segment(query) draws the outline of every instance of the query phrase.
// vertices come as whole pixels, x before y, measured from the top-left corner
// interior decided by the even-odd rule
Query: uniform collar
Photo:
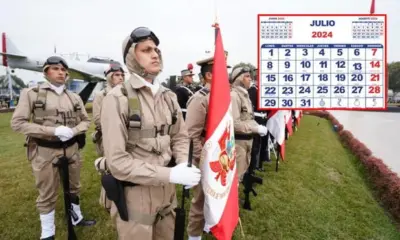
[[[129,81],[130,85],[135,89],[139,89],[145,87],[151,88],[150,89],[152,93],[154,97],[160,88],[160,85],[156,78],[154,79],[152,84],[148,82],[143,78],[135,73],[132,73],[130,78]]]
[[[207,82],[204,86],[205,88],[210,89],[211,89],[211,84]]]
[[[39,88],[47,89],[51,89],[53,90],[59,95],[66,90],[66,88],[65,84],[62,85],[58,87],[54,85],[47,81],[48,82],[45,82],[41,84],[40,84]]]

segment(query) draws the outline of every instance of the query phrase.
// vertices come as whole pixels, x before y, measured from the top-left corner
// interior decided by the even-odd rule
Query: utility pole
[[[10,99],[10,108],[14,108],[13,100],[13,96],[12,79],[10,69],[7,65],[6,69],[6,73],[8,80],[9,93]]]

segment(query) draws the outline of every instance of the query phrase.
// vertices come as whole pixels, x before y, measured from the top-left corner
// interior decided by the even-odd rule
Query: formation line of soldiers
[[[163,60],[159,45],[160,41],[152,31],[145,27],[138,27],[123,41],[122,50],[124,62],[130,74],[130,78],[125,82],[123,67],[113,65],[105,73],[107,80],[107,87],[96,94],[93,104],[93,119],[96,129],[92,136],[99,157],[95,161],[95,167],[102,175],[102,187],[99,201],[102,206],[107,209],[116,225],[118,239],[124,240],[131,239],[174,239],[174,231],[176,224],[176,216],[174,210],[177,206],[176,184],[184,185],[188,189],[193,187],[194,195],[190,209],[187,231],[191,240],[200,239],[203,233],[204,223],[203,209],[204,195],[200,182],[201,174],[199,167],[204,137],[212,77],[213,58],[199,61],[204,86],[196,91],[189,86],[182,86],[192,95],[181,101],[180,95],[161,85],[156,78],[163,68]],[[12,117],[11,126],[13,130],[26,135],[27,158],[31,163],[39,195],[36,202],[41,224],[41,240],[55,239],[55,208],[60,177],[63,183],[64,195],[69,201],[65,201],[67,218],[75,226],[94,226],[96,221],[84,219],[80,206],[80,171],[82,164],[81,150],[85,144],[85,134],[91,123],[82,101],[78,95],[66,89],[65,83],[68,78],[68,63],[60,57],[49,57],[43,67],[43,73],[48,82],[36,87],[23,89],[19,102]],[[251,102],[249,95],[252,81],[249,68],[234,68],[231,77],[232,92],[231,90],[237,155],[238,173],[241,181],[250,164],[253,136],[257,135],[262,137],[267,135],[267,128],[254,120],[255,103]],[[192,139],[194,144],[193,157],[193,166],[188,167],[188,156],[189,144]],[[183,71],[185,82],[190,83],[192,76],[191,71]],[[186,109],[185,120],[182,109]]]

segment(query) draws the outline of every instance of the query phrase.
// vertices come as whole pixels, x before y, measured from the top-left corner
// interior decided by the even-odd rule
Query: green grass
[[[375,200],[366,181],[366,177],[361,165],[349,151],[343,148],[327,120],[309,116],[305,116],[298,131],[287,141],[287,161],[281,164],[279,172],[274,172],[274,165],[266,165],[267,171],[259,175],[264,177],[264,184],[255,188],[260,195],[251,198],[254,211],[240,210],[245,237],[242,237],[238,226],[234,239],[347,239],[389,239],[400,239],[400,234],[385,212]],[[0,114],[0,190],[1,194],[0,221],[0,240],[21,239],[39,239],[40,233],[39,217],[35,207],[35,200],[37,196],[30,165],[26,159],[23,145],[24,137],[13,132],[9,126],[11,114]],[[98,204],[100,184],[99,177],[92,164],[96,156],[94,146],[91,142],[88,133],[87,144],[84,150],[84,164],[81,175],[82,189],[81,193],[83,214],[90,218],[95,218],[98,222],[94,228],[76,228],[78,239],[116,239],[116,234],[107,214]],[[66,239],[66,227],[63,219],[64,213],[61,193],[56,210],[56,225],[57,239]],[[92,125],[90,132],[94,131]]]

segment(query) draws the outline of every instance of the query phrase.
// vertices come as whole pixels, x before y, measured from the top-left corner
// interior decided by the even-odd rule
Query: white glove
[[[172,183],[176,184],[180,184],[190,186],[194,186],[198,184],[201,178],[201,172],[196,166],[188,167],[188,163],[186,161],[185,163],[181,163],[171,169],[169,180]]]
[[[66,141],[72,138],[73,137],[73,133],[72,129],[64,126],[60,126],[55,129],[55,136],[59,137],[61,141]]]
[[[258,125],[257,131],[260,136],[262,137],[267,135],[268,131],[267,127],[260,125]]]

